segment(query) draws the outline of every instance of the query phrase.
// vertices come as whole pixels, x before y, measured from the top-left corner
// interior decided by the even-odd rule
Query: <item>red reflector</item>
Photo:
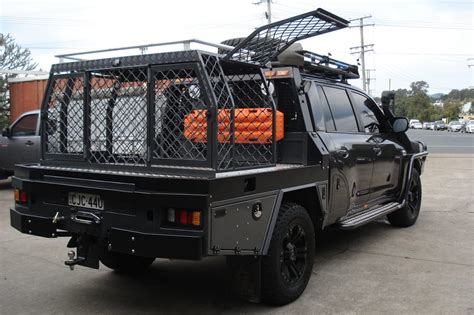
[[[20,191],[20,201],[23,203],[27,203],[28,199],[27,193],[23,191]]]
[[[188,214],[186,210],[181,210],[179,213],[179,224],[184,224],[184,225],[188,223]]]

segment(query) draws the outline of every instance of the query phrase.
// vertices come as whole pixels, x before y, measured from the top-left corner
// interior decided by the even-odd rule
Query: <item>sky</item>
[[[42,70],[49,71],[50,65],[59,62],[55,55],[84,51],[196,38],[217,43],[229,38],[245,37],[256,28],[266,23],[265,16],[266,4],[254,4],[260,0],[198,0],[165,1],[81,0],[77,1],[55,0],[0,0],[0,32],[11,34],[21,46],[30,49],[34,59]],[[347,0],[313,1],[307,0],[272,0],[272,20],[276,21],[319,8],[325,9],[348,20],[369,16],[363,23],[374,25],[364,27],[364,44],[374,44],[373,51],[366,54],[366,68],[370,70],[370,88],[372,96],[379,96],[383,90],[391,89],[408,88],[411,82],[422,80],[429,82],[429,93],[447,93],[451,90],[474,87],[474,79],[474,62],[474,48],[474,0],[433,1],[425,0],[399,0],[395,1]],[[353,27],[302,41],[304,49],[324,54],[331,53],[333,57],[355,65],[359,56],[351,54],[350,47],[360,46],[360,28]],[[120,51],[120,55],[140,54],[136,50]],[[98,54],[86,58],[103,58],[111,55]],[[362,83],[361,79],[349,82],[360,87]],[[181,48],[174,45],[167,50],[176,50]],[[357,26],[360,21],[356,20],[350,25]],[[158,50],[148,49],[150,53]]]

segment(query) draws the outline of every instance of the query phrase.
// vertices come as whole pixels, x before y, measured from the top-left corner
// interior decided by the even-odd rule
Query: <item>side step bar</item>
[[[393,202],[387,204],[380,207],[375,208],[353,215],[342,220],[338,222],[338,227],[341,229],[353,229],[358,227],[364,224],[374,220],[384,215],[388,214],[401,208],[403,205],[397,202]]]

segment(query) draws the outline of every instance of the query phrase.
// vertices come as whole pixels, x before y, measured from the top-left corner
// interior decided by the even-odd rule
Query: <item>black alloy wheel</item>
[[[308,252],[307,237],[302,226],[295,222],[293,225],[289,227],[287,232],[281,243],[280,263],[281,263],[280,269],[284,281],[290,285],[294,284],[300,280],[307,265]]]
[[[408,193],[407,200],[408,211],[411,216],[414,217],[418,215],[421,203],[421,190],[416,179],[412,177],[410,184]]]
[[[420,212],[422,196],[422,189],[420,175],[417,169],[413,168],[412,171],[412,177],[409,184],[407,198],[404,206],[400,209],[387,215],[387,218],[393,226],[402,227],[407,227],[411,226],[416,223]]]
[[[284,202],[281,206],[279,210],[277,221],[274,228],[268,254],[262,258],[261,280],[262,294],[262,298],[263,302],[273,305],[285,305],[297,299],[303,292],[311,276],[315,251],[315,233],[312,219],[305,208],[295,203],[289,202]]]

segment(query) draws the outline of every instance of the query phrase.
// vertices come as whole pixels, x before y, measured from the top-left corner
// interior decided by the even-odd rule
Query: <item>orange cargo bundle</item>
[[[234,141],[238,144],[263,144],[272,142],[272,129],[273,125],[272,118],[272,109],[264,108],[258,108],[244,109],[240,108],[235,110],[234,115]],[[207,123],[206,110],[194,110],[184,118],[184,134],[186,138],[195,142],[207,142]],[[221,143],[226,143],[230,141],[231,115],[231,110],[227,109],[221,109],[218,113],[218,141]],[[276,132],[275,137],[277,141],[283,139],[284,135],[284,116],[282,112],[276,111]]]

